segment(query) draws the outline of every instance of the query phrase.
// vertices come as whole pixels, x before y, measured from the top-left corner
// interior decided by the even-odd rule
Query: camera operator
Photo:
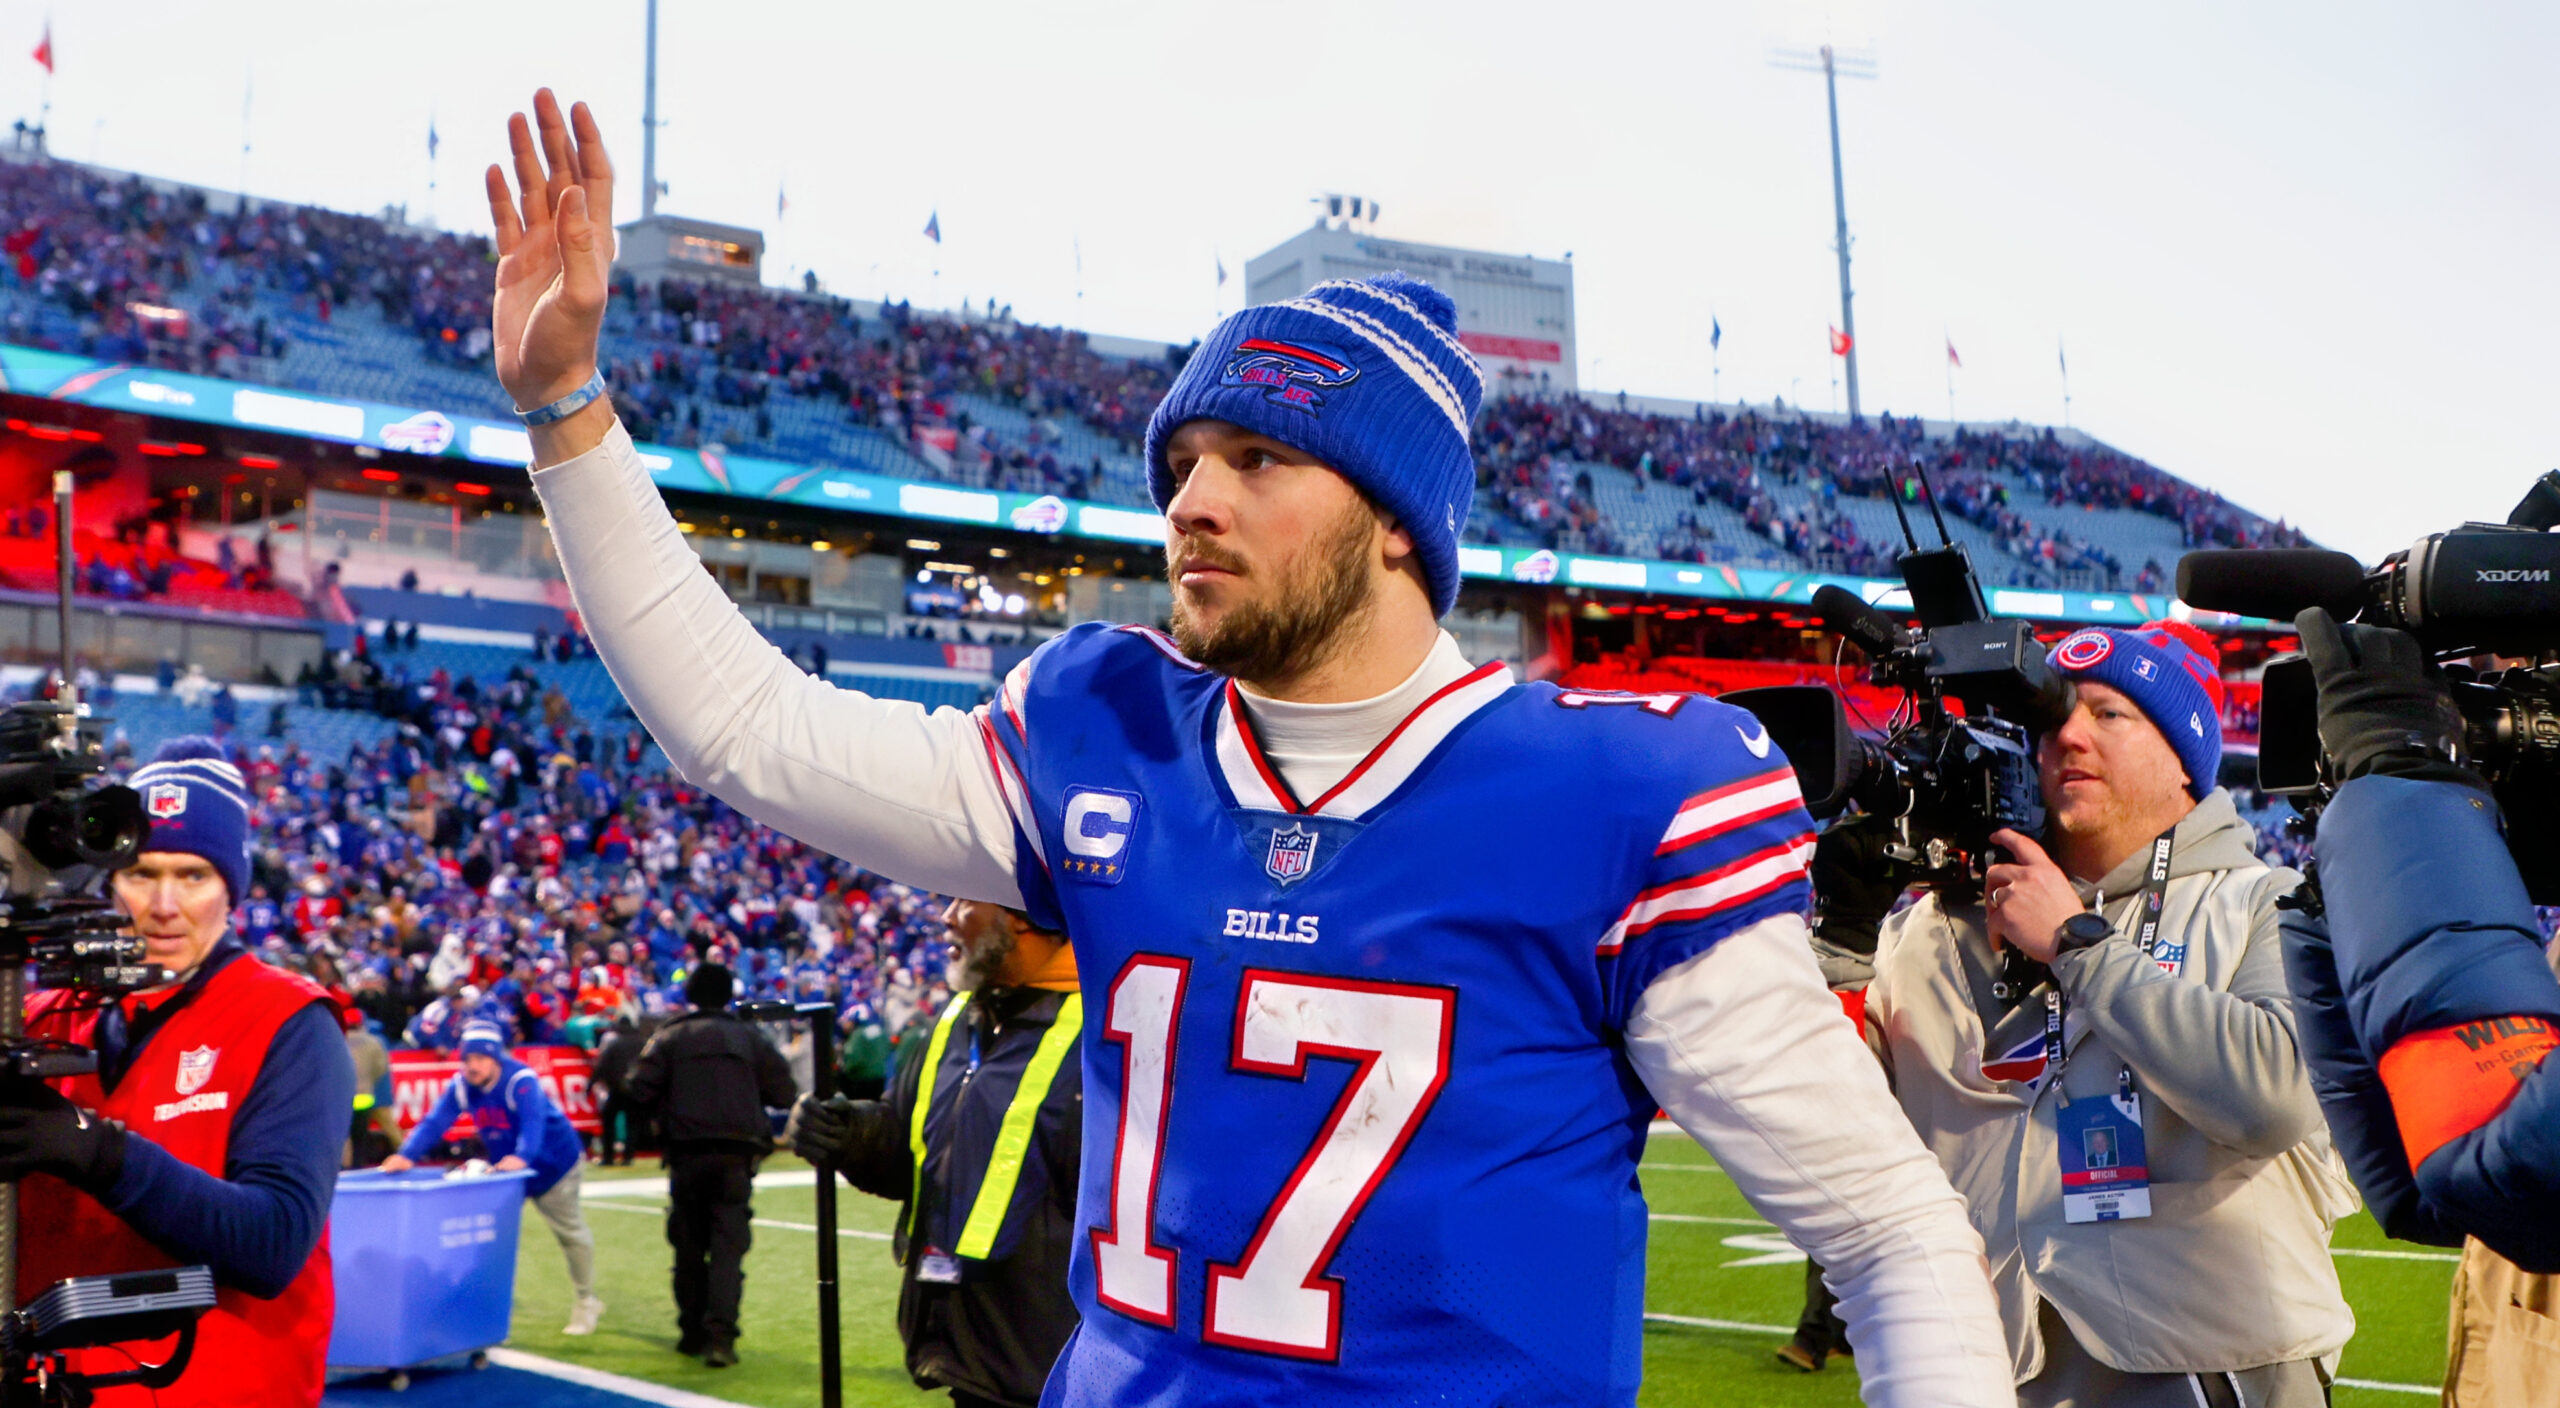
[[[2314,853],[2325,922],[2308,913],[2287,916],[2284,946],[2305,1048],[2328,1120],[2357,1184],[2386,1232],[2402,1239],[2467,1247],[2456,1283],[2445,1402],[2461,1406],[2545,1403],[2560,1372],[2560,1206],[2560,1069],[2542,1059],[2560,1042],[2560,998],[2525,885],[2502,837],[2502,817],[2482,775],[2460,762],[2463,725],[2444,680],[2416,639],[2400,630],[2336,622],[2316,607],[2296,622],[2318,689],[2318,732],[2338,789],[2319,817]]]
[[[2252,829],[2217,785],[2219,670],[2211,642],[2183,624],[2152,623],[2134,631],[2081,630],[2050,656],[2077,693],[2069,718],[2040,739],[2036,763],[2050,819],[2044,845],[2010,830],[1994,835],[2012,858],[1987,869],[1982,906],[1934,892],[1884,923],[1865,1007],[1868,1030],[1906,1112],[1966,1200],[1989,1255],[2022,1405],[2323,1405],[2329,1368],[2354,1327],[2327,1250],[2333,1219],[2352,1208],[2352,1193],[2326,1139],[2285,998],[2276,906],[2299,878],[2257,860]]]
[[[1083,1089],[1078,1051],[1083,1010],[1073,955],[1063,936],[1041,930],[1016,910],[960,899],[945,911],[958,994],[940,1015],[919,1059],[905,1059],[883,1100],[801,1099],[790,1132],[796,1152],[868,1193],[904,1202],[896,1243],[904,1268],[897,1321],[911,1374],[920,1386],[948,1386],[956,1408],[1030,1408],[1079,1319],[1066,1283],[1073,1238]]]
[[[155,1395],[135,1386],[101,1391],[98,1404],[319,1403],[335,1301],[325,1227],[356,1083],[337,1013],[316,984],[253,959],[228,929],[232,907],[247,895],[249,802],[245,780],[211,739],[174,739],[130,778],[152,824],[140,856],[113,876],[113,893],[168,983],[104,1003],[65,990],[38,992],[27,1002],[27,1035],[94,1048],[98,1073],[0,1093],[0,1178],[21,1183],[18,1303],[62,1278],[205,1263],[217,1277],[217,1305],[200,1319],[191,1363],[176,1384]],[[75,1354],[73,1368],[104,1374],[167,1358],[165,1348],[135,1343]]]

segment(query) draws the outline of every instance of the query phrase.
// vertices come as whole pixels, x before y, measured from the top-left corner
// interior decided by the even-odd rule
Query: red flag
[[[50,26],[48,18],[39,44],[32,54],[33,59],[42,66],[50,76],[55,70],[53,52],[50,37]]]
[[[1950,339],[1946,343],[1946,352],[1949,365],[1953,368],[1961,369],[1963,365],[1959,356]]]
[[[1846,357],[1853,346],[1853,339],[1836,328],[1829,329],[1831,351],[1833,355]]]

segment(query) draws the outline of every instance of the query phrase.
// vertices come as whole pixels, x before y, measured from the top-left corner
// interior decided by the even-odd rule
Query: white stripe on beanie
[[[1463,439],[1471,433],[1468,418],[1451,382],[1417,349],[1368,314],[1308,297],[1286,301],[1281,306],[1313,313],[1345,327],[1382,352],[1440,408],[1457,434]]]
[[[190,758],[146,764],[131,775],[128,783],[138,790],[153,783],[174,782],[212,789],[246,812],[250,805],[246,780],[238,769],[229,763],[218,759]]]
[[[1335,280],[1318,286],[1315,292],[1331,288],[1368,296],[1391,304],[1438,339],[1466,370],[1480,394],[1483,382],[1479,364],[1465,347],[1412,302],[1394,291],[1365,281]]]

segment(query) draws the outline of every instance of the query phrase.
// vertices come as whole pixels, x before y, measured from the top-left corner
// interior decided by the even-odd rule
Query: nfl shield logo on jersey
[[[146,791],[146,811],[154,819],[165,819],[182,815],[188,802],[183,785],[165,782],[152,784]]]
[[[1266,859],[1266,871],[1275,881],[1287,885],[1305,877],[1310,872],[1320,835],[1294,822],[1288,829],[1275,831],[1272,835]]]
[[[202,1088],[211,1076],[219,1053],[217,1048],[200,1047],[181,1052],[175,1080],[176,1091],[180,1096],[190,1095]]]

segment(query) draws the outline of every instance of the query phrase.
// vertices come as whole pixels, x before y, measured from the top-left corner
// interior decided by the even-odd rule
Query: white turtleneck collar
[[[1393,689],[1369,699],[1339,703],[1296,703],[1266,697],[1238,689],[1264,756],[1299,797],[1320,797],[1343,778],[1427,698],[1472,672],[1453,637],[1445,629],[1410,677]]]

